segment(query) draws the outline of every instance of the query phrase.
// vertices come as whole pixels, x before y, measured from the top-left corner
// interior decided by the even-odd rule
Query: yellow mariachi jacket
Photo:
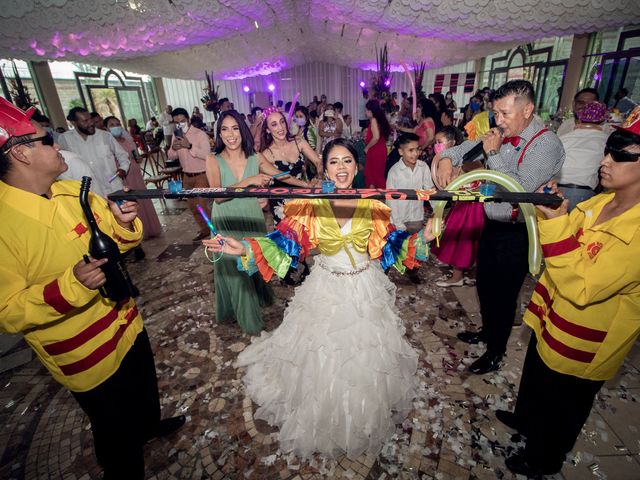
[[[621,215],[595,226],[594,225],[604,206],[612,200],[614,193],[598,195],[574,208],[570,214],[548,220],[539,220],[538,224],[546,268],[535,290],[525,316],[526,323],[533,328],[538,339],[537,350],[545,364],[555,371],[591,380],[606,380],[614,376],[633,344],[640,331],[640,263],[637,258],[640,253],[640,203]]]
[[[0,332],[22,332],[26,340],[56,380],[72,391],[82,392],[92,389],[110,377],[117,369],[143,327],[142,319],[132,298],[117,304],[100,296],[97,290],[88,290],[74,277],[73,268],[88,252],[89,234],[86,220],[79,204],[80,183],[76,181],[57,181],[51,187],[53,196],[50,200],[14,187],[0,181],[0,306]],[[116,240],[122,252],[137,245],[142,237],[142,224],[138,218],[134,223],[134,233],[117,224],[106,201],[90,193],[90,205],[102,230]]]

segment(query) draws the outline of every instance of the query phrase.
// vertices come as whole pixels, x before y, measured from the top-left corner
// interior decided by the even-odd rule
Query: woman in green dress
[[[281,172],[266,161],[260,163],[254,151],[252,137],[247,125],[234,110],[223,112],[217,123],[215,155],[207,156],[206,173],[210,187],[247,187],[251,186],[266,187],[272,182],[272,176]],[[270,305],[273,300],[273,294],[270,288],[259,275],[248,276],[244,273],[238,271],[235,257],[225,255],[214,264],[214,282],[216,298],[216,318],[218,322],[235,318],[243,331],[250,334],[259,334],[263,327],[261,307]],[[245,198],[227,199],[215,199],[212,210],[212,220],[215,227],[222,235],[239,238],[265,235],[266,231],[264,216],[256,198]],[[299,182],[295,179],[284,179],[289,183],[298,186],[306,186],[305,182]]]

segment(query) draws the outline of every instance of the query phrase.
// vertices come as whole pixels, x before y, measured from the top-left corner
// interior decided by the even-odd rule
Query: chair
[[[143,160],[142,171],[143,169],[143,175],[154,177],[162,174],[161,169],[163,168],[165,160],[164,159],[165,153],[157,144],[153,136],[152,132],[145,132],[141,137],[144,149],[144,152],[140,155]]]
[[[162,174],[158,175],[150,176],[144,179],[145,183],[146,184],[153,183],[156,187],[156,189],[164,189],[164,182],[172,178],[172,176],[168,174]]]

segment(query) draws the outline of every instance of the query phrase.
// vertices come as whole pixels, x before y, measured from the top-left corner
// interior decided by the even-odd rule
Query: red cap
[[[614,128],[628,132],[636,135],[640,135],[640,105],[631,111],[628,115],[624,122],[621,126],[614,126]]]
[[[35,107],[31,107],[25,112],[12,104],[4,98],[0,97],[0,147],[4,146],[7,141],[13,137],[26,135],[36,133],[35,127],[31,124],[30,120],[35,111]]]

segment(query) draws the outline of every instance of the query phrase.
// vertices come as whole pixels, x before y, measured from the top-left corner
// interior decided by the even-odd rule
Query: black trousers
[[[497,355],[504,354],[515,316],[518,296],[528,270],[528,262],[527,258],[528,242],[526,226],[521,223],[508,223],[486,220],[482,235],[479,242],[476,283],[482,319],[482,328],[487,342],[488,352]]]
[[[526,436],[525,455],[530,465],[546,469],[560,469],[567,453],[571,451],[580,432],[589,416],[594,399],[604,382],[584,379],[560,373],[547,367],[540,357],[536,349],[537,341],[534,333],[529,343],[524,365],[516,404],[515,413],[518,423],[523,426],[521,433]]]
[[[144,461],[143,446],[156,430],[160,420],[160,404],[154,360],[147,332],[143,329],[122,362],[120,368],[107,380],[92,390],[85,392],[72,392],[82,409],[88,416],[91,422],[97,461],[104,470],[104,480],[121,479],[144,479]]]

